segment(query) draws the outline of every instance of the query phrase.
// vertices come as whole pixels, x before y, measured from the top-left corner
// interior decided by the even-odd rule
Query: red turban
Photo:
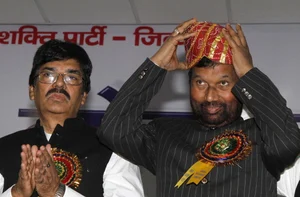
[[[184,44],[186,53],[186,60],[188,64],[188,68],[192,67],[204,57],[206,57],[213,61],[228,64],[232,64],[232,55],[230,47],[222,32],[223,27],[217,24],[206,22],[199,22],[192,25],[186,29],[186,32],[197,32],[195,36],[190,38],[186,39]]]

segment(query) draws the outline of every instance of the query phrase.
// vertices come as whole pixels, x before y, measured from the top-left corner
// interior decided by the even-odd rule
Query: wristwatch
[[[55,197],[63,197],[66,189],[65,185],[62,183],[60,183],[58,189],[55,194]]]

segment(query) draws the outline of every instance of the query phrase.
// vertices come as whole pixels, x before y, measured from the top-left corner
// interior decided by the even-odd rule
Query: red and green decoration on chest
[[[215,137],[211,140],[207,142],[201,147],[197,149],[196,156],[198,160],[195,164],[192,165],[180,179],[176,184],[175,187],[179,187],[189,178],[188,184],[192,183],[199,184],[200,181],[204,180],[206,175],[216,166],[229,165],[237,165],[238,162],[245,159],[251,153],[252,149],[252,143],[248,140],[246,135],[241,131],[227,131]]]
[[[62,183],[76,189],[78,188],[81,182],[82,176],[82,166],[78,157],[74,154],[64,150],[56,148],[52,148],[52,152],[53,158],[58,175],[59,176]]]
[[[233,165],[240,161],[244,159],[250,154],[252,149],[252,143],[248,140],[246,135],[241,131],[226,131],[226,132],[216,137],[210,141],[206,143],[197,151],[196,156],[199,160],[202,159],[206,160],[207,162],[211,162],[217,165]]]

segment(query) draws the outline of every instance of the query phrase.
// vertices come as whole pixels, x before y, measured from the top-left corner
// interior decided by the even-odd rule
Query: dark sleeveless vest
[[[75,190],[87,197],[103,196],[103,174],[112,153],[108,148],[99,142],[96,133],[96,128],[91,127],[85,123],[83,119],[79,118],[75,118],[71,119],[67,119],[64,124],[64,127],[57,125],[49,141],[48,142],[38,119],[35,126],[35,127],[20,131],[6,136],[0,139],[0,172],[5,180],[3,192],[17,182],[21,161],[20,157],[21,149],[21,145],[24,144],[36,145],[39,147],[42,145],[51,144],[52,148],[60,149],[76,155],[82,167],[81,180],[80,184]],[[32,197],[37,196],[35,191]]]

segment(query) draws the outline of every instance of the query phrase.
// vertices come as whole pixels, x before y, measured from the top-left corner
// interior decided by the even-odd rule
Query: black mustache
[[[50,90],[49,90],[46,95],[46,97],[53,93],[59,93],[63,94],[68,98],[66,99],[70,100],[70,96],[67,91],[63,90],[65,89],[58,88],[54,88]]]

